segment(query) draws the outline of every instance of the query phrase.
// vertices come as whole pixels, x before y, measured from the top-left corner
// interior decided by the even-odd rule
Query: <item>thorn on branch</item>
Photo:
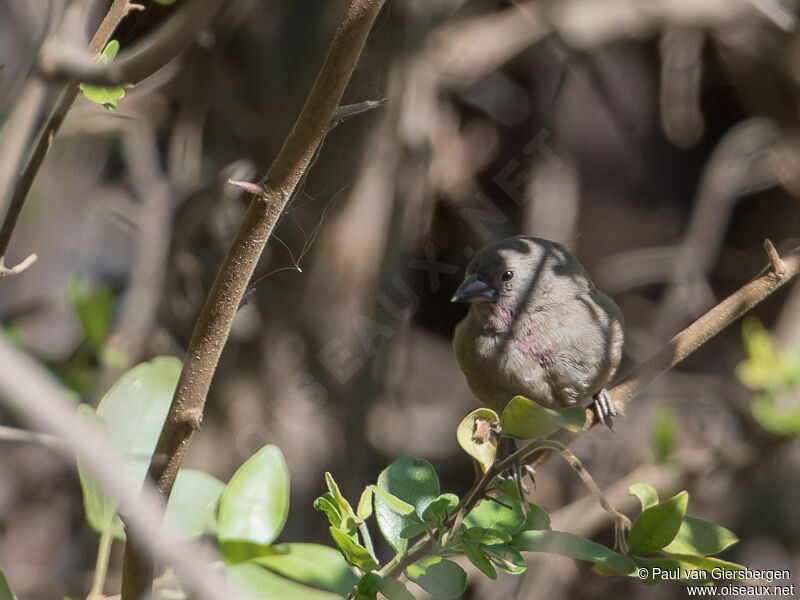
[[[228,184],[239,188],[247,192],[259,197],[264,198],[266,195],[266,190],[262,185],[249,182],[232,180],[233,179],[228,179]]]
[[[764,244],[764,248],[770,261],[770,270],[781,280],[786,274],[786,266],[770,239],[765,239]]]
[[[38,255],[36,253],[32,253],[22,261],[13,267],[6,267],[4,261],[4,257],[0,256],[0,279],[8,276],[20,274],[32,265],[38,259]]]
[[[202,411],[190,409],[185,416],[185,422],[195,431],[201,431]]]
[[[387,103],[388,98],[383,98],[378,100],[370,100],[358,103],[347,105],[337,107],[329,125],[329,130],[334,128],[338,125],[351,118],[379,107]]]

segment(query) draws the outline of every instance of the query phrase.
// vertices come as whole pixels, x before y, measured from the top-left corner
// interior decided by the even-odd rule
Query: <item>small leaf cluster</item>
[[[720,567],[735,570],[744,568],[712,557],[738,541],[732,532],[715,524],[685,516],[689,495],[685,491],[666,501],[660,503],[655,489],[644,482],[631,486],[629,493],[640,499],[643,511],[628,534],[624,553],[570,533],[553,531],[540,518],[538,527],[524,527],[513,535],[510,545],[517,551],[550,552],[593,563],[595,572],[604,575],[636,577],[638,568],[646,566],[651,574],[653,566],[659,566],[664,570],[679,569],[683,573]],[[482,408],[472,412],[459,425],[457,435],[460,445],[486,472],[495,463],[499,437],[506,436],[521,439],[542,438],[560,429],[578,431],[586,421],[584,408],[549,409],[518,395],[509,403],[500,416],[490,409]],[[654,418],[654,448],[660,460],[666,460],[674,445],[675,417],[671,411],[664,411]],[[461,549],[483,572],[487,564],[468,544]]]
[[[208,537],[214,540],[225,563],[226,575],[232,588],[242,590],[255,599],[300,598],[311,600],[330,600],[343,597],[354,587],[358,579],[338,552],[332,548],[317,544],[293,543],[275,544],[289,514],[289,471],[278,447],[267,445],[254,454],[236,471],[227,484],[204,472],[188,469],[180,469],[168,502],[165,520],[170,527],[185,539]],[[159,357],[135,367],[123,375],[102,399],[96,410],[86,404],[79,407],[80,418],[93,421],[103,426],[114,449],[125,461],[125,478],[133,490],[141,487],[160,432],[167,415],[181,369],[180,361],[171,357]],[[125,528],[118,514],[118,506],[91,477],[87,468],[79,460],[78,469],[83,493],[86,518],[91,527],[100,534],[121,540],[125,538]],[[0,600],[8,600],[3,595],[4,580],[0,576]]]
[[[496,579],[498,570],[513,574],[524,573],[526,565],[517,542],[520,533],[549,528],[549,516],[538,506],[521,501],[515,485],[499,481],[488,497],[467,512],[459,522],[455,517],[462,507],[462,501],[453,493],[441,493],[438,477],[432,465],[424,460],[405,456],[396,460],[380,473],[376,484],[366,486],[355,511],[343,495],[330,474],[326,474],[327,492],[317,499],[314,506],[328,517],[332,537],[344,559],[362,575],[352,595],[357,600],[374,600],[379,592],[389,600],[408,600],[414,598],[398,577],[402,574],[435,597],[446,599],[458,598],[466,589],[466,572],[449,557],[464,555],[489,578]],[[372,547],[368,526],[372,516],[382,536],[396,554],[382,569]]]
[[[757,393],[751,400],[750,409],[755,419],[766,429],[776,435],[792,435],[800,433],[800,351],[780,348],[771,334],[765,330],[758,320],[751,317],[744,321],[742,329],[744,346],[748,357],[737,366],[736,374],[741,383]]]
[[[660,502],[656,490],[648,484],[638,483],[629,487],[629,494],[638,498],[642,507],[642,512],[630,531],[628,542],[631,557],[638,567],[646,567],[650,574],[654,567],[690,575],[686,580],[696,584],[697,580],[691,579],[691,572],[710,571],[715,568],[722,568],[729,571],[745,570],[742,566],[719,559],[714,556],[736,543],[738,539],[732,532],[721,526],[702,520],[686,516],[689,496],[685,490],[667,500]],[[645,579],[646,584],[658,583],[660,579]]]
[[[288,516],[290,481],[288,469],[279,448],[268,444],[243,463],[226,484],[204,472],[181,469],[167,505],[166,522],[184,538],[209,538],[219,550],[232,593],[260,599],[374,600],[380,592],[387,600],[413,600],[413,596],[401,579],[402,574],[436,598],[455,599],[466,589],[466,573],[452,558],[463,555],[486,576],[494,580],[500,571],[517,575],[527,569],[523,552],[549,552],[591,562],[598,574],[634,577],[638,567],[681,568],[680,572],[724,567],[733,570],[743,568],[713,556],[738,541],[726,528],[685,516],[689,496],[685,491],[662,503],[651,486],[637,483],[629,492],[640,499],[643,511],[626,538],[629,551],[624,554],[574,534],[552,530],[547,512],[520,497],[518,485],[495,476],[477,497],[474,486],[464,499],[441,490],[437,474],[430,462],[404,455],[381,472],[376,483],[365,487],[354,509],[329,473],[325,477],[327,491],[314,502],[314,507],[326,515],[335,549],[317,544],[277,543]],[[141,486],[173,396],[182,365],[174,358],[161,356],[125,372],[96,407],[79,406],[80,417],[104,426],[115,451],[125,459],[125,478],[134,490]],[[499,420],[487,408],[474,412],[459,425],[458,435],[485,469],[493,465],[499,431],[526,437],[532,430],[544,436],[560,427],[575,428],[582,424],[583,411],[551,411],[523,398],[516,398]],[[125,539],[125,529],[114,501],[99,487],[81,461],[78,466],[88,524],[107,539]],[[395,555],[382,566],[373,546],[369,527],[377,528]],[[7,585],[0,575],[0,600],[13,599]]]

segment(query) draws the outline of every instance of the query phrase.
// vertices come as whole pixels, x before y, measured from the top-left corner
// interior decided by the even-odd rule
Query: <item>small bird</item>
[[[467,315],[456,327],[453,346],[457,360],[471,390],[481,402],[500,412],[514,396],[521,395],[548,407],[566,407],[590,398],[601,422],[611,427],[611,417],[617,414],[605,387],[613,376],[621,359],[623,342],[623,315],[611,298],[597,290],[580,263],[561,244],[537,237],[517,236],[485,246],[475,254],[467,267],[465,279],[450,301],[472,303]]]

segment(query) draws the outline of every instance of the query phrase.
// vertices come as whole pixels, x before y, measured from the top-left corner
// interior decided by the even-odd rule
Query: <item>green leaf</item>
[[[77,277],[71,277],[67,284],[67,294],[71,304],[81,324],[84,338],[89,345],[94,348],[99,348],[103,341],[109,329],[114,309],[114,296],[109,288],[101,287],[89,292]]]
[[[125,90],[123,86],[106,86],[108,87],[97,86],[81,83],[79,88],[83,95],[89,100],[95,103],[100,104],[109,111],[113,111],[117,107],[118,103],[125,95]]]
[[[797,394],[792,392],[784,392],[777,395],[773,394],[760,394],[755,396],[750,403],[750,409],[753,416],[759,423],[763,427],[769,432],[779,436],[800,434],[800,405]]]
[[[91,101],[103,105],[106,109],[111,110],[115,109],[119,100],[125,95],[125,87],[130,87],[130,85],[112,86],[97,86],[80,83],[79,88],[85,97]],[[119,49],[119,41],[113,40],[108,43],[103,51],[97,58],[98,62],[106,65],[111,63],[116,56]]]
[[[447,515],[457,507],[460,499],[454,494],[450,493],[446,493],[439,496],[424,509],[422,516],[423,521],[433,526],[438,526],[446,519]]]
[[[112,40],[107,43],[105,47],[98,57],[99,62],[105,65],[110,64],[114,59],[118,53],[120,45],[117,40]]]
[[[491,562],[496,566],[505,572],[514,575],[522,574],[526,569],[526,561],[518,550],[506,544],[497,544],[484,547],[483,549]]]
[[[429,462],[404,455],[395,461],[382,471],[378,478],[377,487],[389,494],[413,506],[417,515],[421,516],[426,508],[440,494],[438,478],[432,466]],[[389,506],[383,498],[376,494],[374,499],[376,520],[384,537],[395,550],[401,551],[406,548],[408,542],[399,535],[405,526],[404,518]]]
[[[705,521],[689,517],[685,517],[675,538],[670,544],[663,548],[664,552],[683,555],[689,554],[707,556],[716,554],[739,541],[734,533],[724,527]]]
[[[422,534],[426,531],[425,524],[419,520],[415,520],[415,517],[405,518],[403,528],[400,533],[400,537],[406,539],[410,539]]]
[[[245,597],[257,600],[342,600],[343,596],[330,592],[309,587],[282,577],[254,563],[243,563],[236,565],[227,565],[225,570],[229,583],[233,589],[231,594],[231,598]]]
[[[682,491],[671,499],[644,510],[633,526],[629,535],[628,542],[631,553],[643,555],[658,551],[668,545],[676,536],[681,526],[688,503],[688,492]]]
[[[528,503],[528,513],[523,524],[519,529],[520,531],[525,530],[551,530],[551,525],[550,518],[548,513],[537,505],[532,503]]]
[[[370,487],[375,495],[377,501],[378,499],[396,513],[405,516],[415,514],[415,507],[412,505],[385,491],[377,486],[374,485]]]
[[[415,600],[413,595],[409,592],[404,584],[396,579],[388,578],[383,578],[380,583],[379,590],[387,600]]]
[[[487,545],[503,544],[511,541],[511,536],[507,533],[492,529],[487,529],[479,527],[471,527],[464,532],[463,539],[480,546]]]
[[[1,569],[0,570],[0,600],[16,600],[16,598],[13,594],[8,583],[8,582]]]
[[[180,535],[188,539],[196,538],[216,531],[216,515],[218,503],[225,488],[225,484],[212,476],[200,471],[189,469],[181,469],[178,474],[167,504],[165,519],[167,523],[171,524]]]
[[[92,529],[99,534],[109,530],[115,539],[125,539],[124,527],[117,514],[118,505],[93,478],[89,470],[83,465],[82,461],[78,460],[77,466],[82,493],[85,516],[87,521]],[[79,418],[85,422],[101,424],[94,409],[90,405],[82,404],[78,407]]]
[[[354,600],[376,600],[381,580],[381,576],[376,573],[367,573],[359,580],[356,591]]]
[[[681,554],[665,553],[665,555],[672,559],[685,563],[699,569],[709,572],[716,568],[728,571],[744,571],[746,568],[740,565],[713,557],[701,556],[690,554]]]
[[[226,542],[228,551],[241,542],[263,546],[271,544],[280,533],[286,521],[289,508],[289,472],[280,449],[273,445],[266,445],[253,455],[235,472],[220,499],[217,523],[217,535],[222,553],[226,555]]]
[[[328,492],[314,501],[313,508],[320,511],[325,512],[331,525],[340,529],[343,520],[341,514],[333,496]]]
[[[736,369],[736,375],[743,384],[753,390],[760,391],[765,391],[775,394],[796,387],[800,381],[800,352],[781,349],[769,332],[765,330],[757,319],[750,317],[744,321],[742,326],[743,340],[748,356],[748,360],[741,362]],[[795,408],[792,412],[797,412],[797,406],[795,402]]]
[[[652,409],[651,424],[653,449],[657,462],[662,462],[667,459],[672,452],[675,444],[676,433],[678,430],[678,425],[674,410],[670,407],[666,406],[657,406]]]
[[[488,577],[493,580],[497,578],[497,574],[495,569],[480,547],[466,539],[462,539],[462,545],[464,553],[471,562],[482,572]]]
[[[406,570],[407,577],[433,596],[447,600],[458,598],[466,590],[466,574],[462,568],[454,562],[437,556],[430,556],[422,559],[409,566]]]
[[[520,551],[546,552],[566,556],[574,559],[592,562],[606,569],[622,575],[628,575],[635,572],[636,565],[630,558],[618,553],[607,547],[576,535],[570,533],[544,530],[520,531],[512,540],[511,546]]]
[[[162,427],[167,415],[181,369],[181,361],[172,357],[159,357],[138,365],[120,377],[99,403],[96,413],[86,404],[78,408],[81,419],[97,419],[105,428],[112,446],[125,460],[124,477],[132,489],[138,490],[143,482]],[[124,539],[124,532],[121,523],[116,515],[117,505],[92,478],[82,462],[78,460],[78,469],[83,495],[87,522],[99,533],[109,528],[116,539]]]
[[[279,553],[255,558],[253,562],[263,566],[278,574],[298,582],[338,593],[343,596],[347,596],[358,581],[340,552],[327,546],[308,543],[280,544],[276,549]]]
[[[261,544],[254,542],[243,540],[228,540],[224,541],[219,541],[219,550],[226,563],[230,565],[253,561],[280,553],[279,547],[271,544]]]
[[[177,0],[155,0],[156,3],[163,5],[170,5],[174,4]]]
[[[331,527],[330,533],[345,559],[350,564],[366,572],[375,570],[379,566],[367,549],[351,537],[338,529]]]
[[[496,530],[513,536],[525,522],[525,515],[519,500],[516,488],[513,484],[501,484],[496,495],[497,501],[490,499],[484,499],[474,508],[468,514],[463,521],[464,526],[468,529],[475,527],[491,530]]]
[[[642,506],[642,510],[645,510],[659,503],[658,493],[654,487],[646,483],[635,483],[628,488],[628,494],[639,499]]]
[[[495,460],[498,442],[498,424],[500,420],[496,412],[487,408],[480,408],[471,412],[462,420],[457,429],[457,439],[459,444],[464,451],[478,462],[484,472],[488,469]]]
[[[325,472],[325,478],[326,484],[333,501],[337,507],[343,519],[344,519],[351,515],[354,519],[357,519],[356,513],[341,492],[332,475],[328,472]]]
[[[521,396],[515,396],[502,412],[500,421],[503,435],[514,437],[520,439],[531,439],[542,438],[562,428],[572,431],[579,431],[584,425],[586,418],[585,409],[579,406],[575,406],[558,410],[546,408],[533,401]]]
[[[372,503],[373,494],[372,489],[368,486],[363,492],[360,498],[356,511],[357,516],[359,520],[364,521],[368,519],[373,513]]]

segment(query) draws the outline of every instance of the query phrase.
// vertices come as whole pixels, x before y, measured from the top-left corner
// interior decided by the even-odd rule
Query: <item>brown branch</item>
[[[27,443],[38,445],[51,448],[62,451],[68,448],[65,442],[57,436],[43,433],[25,430],[3,425],[0,425],[0,442]]]
[[[384,105],[388,101],[388,97],[377,100],[369,100],[357,103],[337,107],[331,120],[330,127],[332,129],[347,120],[351,118],[369,111]]]
[[[163,25],[156,31],[122,52],[112,63],[105,65],[98,63],[92,55],[83,50],[56,40],[50,40],[43,47],[38,66],[43,75],[50,78],[68,78],[95,85],[121,85],[127,83],[135,84],[161,69],[192,44],[201,30],[208,24],[227,0],[195,0],[186,3]]]
[[[48,101],[47,86],[38,78],[32,77],[26,83],[9,117],[6,122],[0,137],[0,213],[4,212],[31,139],[40,116],[46,110]]]
[[[771,262],[759,275],[722,301],[679,333],[658,352],[633,370],[624,381],[608,391],[612,401],[620,412],[629,401],[657,378],[675,366],[717,334],[800,273],[800,247],[796,248],[781,259],[768,239],[765,244]],[[540,450],[535,439],[498,464],[498,473],[516,462],[521,461]],[[565,444],[570,442],[599,423],[596,413],[592,409],[586,408],[586,421],[581,431],[575,433],[561,434],[558,439]],[[542,451],[529,463],[534,467],[543,463],[552,455],[552,451]]]
[[[383,0],[352,0],[345,17],[338,29],[320,71],[303,108],[290,133],[262,182],[264,193],[254,196],[220,269],[196,324],[170,410],[149,467],[149,479],[155,482],[164,498],[169,495],[193,432],[199,428],[210,383],[239,305],[257,263],[275,224],[304,173],[327,131]],[[134,541],[128,537],[123,568],[122,597],[126,600],[138,600],[149,593],[152,582],[152,561],[145,559]]]
[[[38,135],[31,154],[15,183],[9,205],[0,229],[0,277],[20,273],[36,260],[36,255],[32,254],[13,268],[4,267],[4,259],[15,227],[34,180],[67,113],[73,104],[79,92],[78,82],[70,81],[65,84],[59,100]],[[134,10],[143,10],[142,6],[132,3],[128,0],[115,0],[112,4],[89,44],[89,54],[98,55],[110,39],[117,26],[125,16]]]

